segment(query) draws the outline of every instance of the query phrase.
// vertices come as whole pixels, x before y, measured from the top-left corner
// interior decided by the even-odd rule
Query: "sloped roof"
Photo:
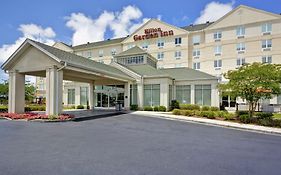
[[[217,79],[216,77],[206,73],[196,70],[189,68],[183,67],[181,68],[170,68],[162,69],[160,70],[169,75],[176,80],[191,80],[208,79]]]
[[[211,80],[211,79],[215,80],[217,79],[216,77],[206,73],[196,70],[189,68],[171,68],[161,69],[157,69],[149,65],[134,65],[132,66],[125,66],[129,69],[143,76],[149,76],[151,77],[156,76],[154,77],[161,76],[166,76],[176,80]]]
[[[75,50],[90,48],[104,46],[108,45],[121,43],[126,37],[121,37],[123,38],[110,39],[102,41],[95,42],[83,44],[71,47]]]
[[[39,42],[33,41],[34,42],[39,46],[48,52],[52,54],[58,58],[62,61],[72,64],[79,65],[86,68],[97,70],[101,72],[104,72],[104,70],[108,71],[114,75],[127,77],[130,78],[129,76],[116,68],[102,63],[91,60],[81,56],[55,48],[44,44]]]
[[[133,47],[116,55],[114,56],[116,57],[123,56],[132,55],[147,54],[149,54],[147,52],[137,46],[136,46],[134,47]]]
[[[191,25],[183,27],[181,27],[181,28],[190,32],[203,30],[215,22],[207,22],[202,24]]]

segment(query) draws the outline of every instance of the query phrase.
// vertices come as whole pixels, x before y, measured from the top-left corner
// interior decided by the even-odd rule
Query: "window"
[[[245,64],[246,62],[245,63],[245,58],[238,58],[236,62],[237,66],[241,66]]]
[[[181,51],[176,51],[175,53],[175,57],[176,59],[180,59],[181,57]]]
[[[103,57],[103,50],[99,50],[99,57]]]
[[[222,49],[222,47],[220,46],[215,46],[214,51],[216,56],[217,55],[221,55]]]
[[[244,26],[240,26],[236,28],[236,33],[237,37],[240,37],[245,35],[245,27]]]
[[[80,105],[87,105],[88,99],[88,87],[80,87]]]
[[[180,37],[176,38],[175,39],[175,45],[180,45],[182,42],[182,38]]]
[[[268,49],[272,48],[272,40],[271,39],[269,40],[263,40],[262,43],[262,49]]]
[[[263,56],[262,59],[262,63],[270,63],[268,64],[272,63],[272,56]]]
[[[238,52],[245,51],[245,43],[238,43],[237,46],[237,50]]]
[[[144,49],[148,49],[148,43],[146,42],[145,41],[142,45],[143,50]]]
[[[195,104],[202,105],[212,106],[211,105],[211,85],[195,85]]]
[[[222,60],[215,60],[214,63],[214,68],[221,68],[222,66]]]
[[[137,89],[137,85],[135,84],[131,85],[130,86],[130,102],[131,106],[133,104],[138,104],[137,99],[138,99],[137,96],[138,94]]]
[[[194,35],[192,39],[193,45],[197,45],[200,44],[201,40],[201,39],[200,35],[195,35],[195,37]]]
[[[200,62],[194,62],[193,65],[193,69],[198,70],[200,69]]]
[[[273,32],[272,31],[272,24],[266,23],[261,25],[263,26],[261,27],[262,29],[262,33],[264,34]]]
[[[89,51],[87,52],[87,56],[85,57],[90,58],[92,57],[92,53],[93,52]]]
[[[68,89],[68,95],[67,102],[68,100],[68,105],[71,104],[75,104],[75,89]]]
[[[176,88],[176,100],[179,101],[180,104],[190,104],[191,102],[191,86],[189,85],[177,85]]]
[[[144,106],[159,106],[160,104],[160,85],[158,84],[146,84],[148,85],[144,85]]]
[[[127,49],[131,49],[132,48],[136,46],[133,44],[129,44],[127,47]]]
[[[216,40],[220,40],[222,37],[222,32],[218,31],[220,32],[215,32],[214,35],[214,39]]]
[[[194,49],[193,52],[193,57],[199,57],[200,55],[200,50],[198,49]]]
[[[159,60],[163,60],[164,56],[164,52],[159,52],[157,55],[157,59]]]
[[[114,47],[111,51],[112,56],[113,55],[116,55],[116,49]]]
[[[161,39],[157,41],[157,46],[160,48],[164,47],[164,40],[161,40]]]

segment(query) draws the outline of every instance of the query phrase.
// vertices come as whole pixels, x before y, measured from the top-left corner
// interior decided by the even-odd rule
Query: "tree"
[[[247,101],[249,105],[249,116],[253,117],[253,113],[260,99],[271,99],[275,95],[279,95],[281,92],[280,83],[281,85],[281,65],[271,64],[254,63],[252,64],[247,64],[241,67],[237,70],[231,70],[224,74],[224,77],[229,80],[226,84],[220,84],[219,87],[223,92],[233,97],[239,97]]]
[[[35,97],[36,88],[31,84],[27,83],[26,85],[25,83],[25,100],[29,102],[31,102]],[[0,86],[0,97],[3,99],[7,99],[8,97],[9,85],[6,81],[5,83],[1,83]]]
[[[25,100],[29,102],[33,102],[32,101],[35,97],[36,88],[31,84],[26,84],[25,87]]]

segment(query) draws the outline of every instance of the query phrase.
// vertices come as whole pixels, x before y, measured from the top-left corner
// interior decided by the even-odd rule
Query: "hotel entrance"
[[[112,108],[114,108],[116,103],[117,102],[121,103],[122,107],[124,107],[124,85],[111,85],[107,86],[96,86],[95,93],[95,103],[96,101],[95,107]]]

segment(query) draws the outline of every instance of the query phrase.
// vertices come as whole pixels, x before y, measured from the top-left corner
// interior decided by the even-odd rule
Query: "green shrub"
[[[274,126],[274,121],[270,118],[261,118],[257,120],[257,124],[264,126],[269,126],[270,127]]]
[[[154,106],[153,109],[153,111],[159,111],[159,107],[158,106]]]
[[[180,109],[187,110],[200,110],[200,106],[199,105],[189,104],[180,104]]]
[[[130,110],[135,111],[139,110],[138,109],[138,105],[137,104],[134,104],[130,105]]]
[[[243,123],[250,123],[251,121],[251,119],[249,115],[247,114],[243,114],[239,116],[239,120]]]
[[[264,112],[259,112],[254,114],[256,115],[258,119],[272,119],[273,115],[272,113]]]
[[[164,112],[166,112],[167,108],[164,106],[159,106],[159,111]]]
[[[30,106],[26,106],[25,109],[26,112],[35,111],[45,111],[46,110],[46,106],[44,105],[28,105]]]
[[[225,113],[224,115],[224,119],[227,120],[234,120],[235,116],[235,114],[231,113]]]
[[[210,110],[213,111],[217,111],[221,110],[217,107],[212,106],[211,108],[210,106]]]
[[[196,110],[195,112],[194,110],[194,115],[199,117],[200,115],[201,117],[201,112],[203,111]]]
[[[246,115],[247,114],[248,116],[249,112],[247,111],[236,111],[236,116],[238,117],[242,115]]]
[[[211,119],[215,119],[215,113],[212,111],[201,111],[200,115],[201,117],[205,117]]]
[[[143,110],[146,111],[153,111],[153,108],[150,106],[144,106]]]
[[[58,118],[58,116],[56,115],[49,115],[48,118],[50,120],[57,120]]]
[[[0,112],[8,112],[8,107],[6,106],[0,106]]]
[[[194,111],[190,110],[182,110],[182,113],[181,114],[185,116],[193,116],[194,115]]]
[[[170,105],[170,109],[171,111],[175,109],[179,109],[179,102],[176,100],[172,100]]]
[[[273,119],[272,122],[274,127],[279,127],[280,129],[281,125],[281,120],[275,119]]]
[[[175,115],[181,115],[181,110],[177,109],[175,109],[171,112]]]
[[[216,117],[219,117],[224,118],[227,113],[228,115],[228,112],[222,111],[216,111],[215,113]]]
[[[75,108],[78,109],[84,109],[84,106],[83,105],[79,105]]]
[[[210,109],[210,107],[208,106],[202,106],[201,110],[204,111],[209,111]]]

